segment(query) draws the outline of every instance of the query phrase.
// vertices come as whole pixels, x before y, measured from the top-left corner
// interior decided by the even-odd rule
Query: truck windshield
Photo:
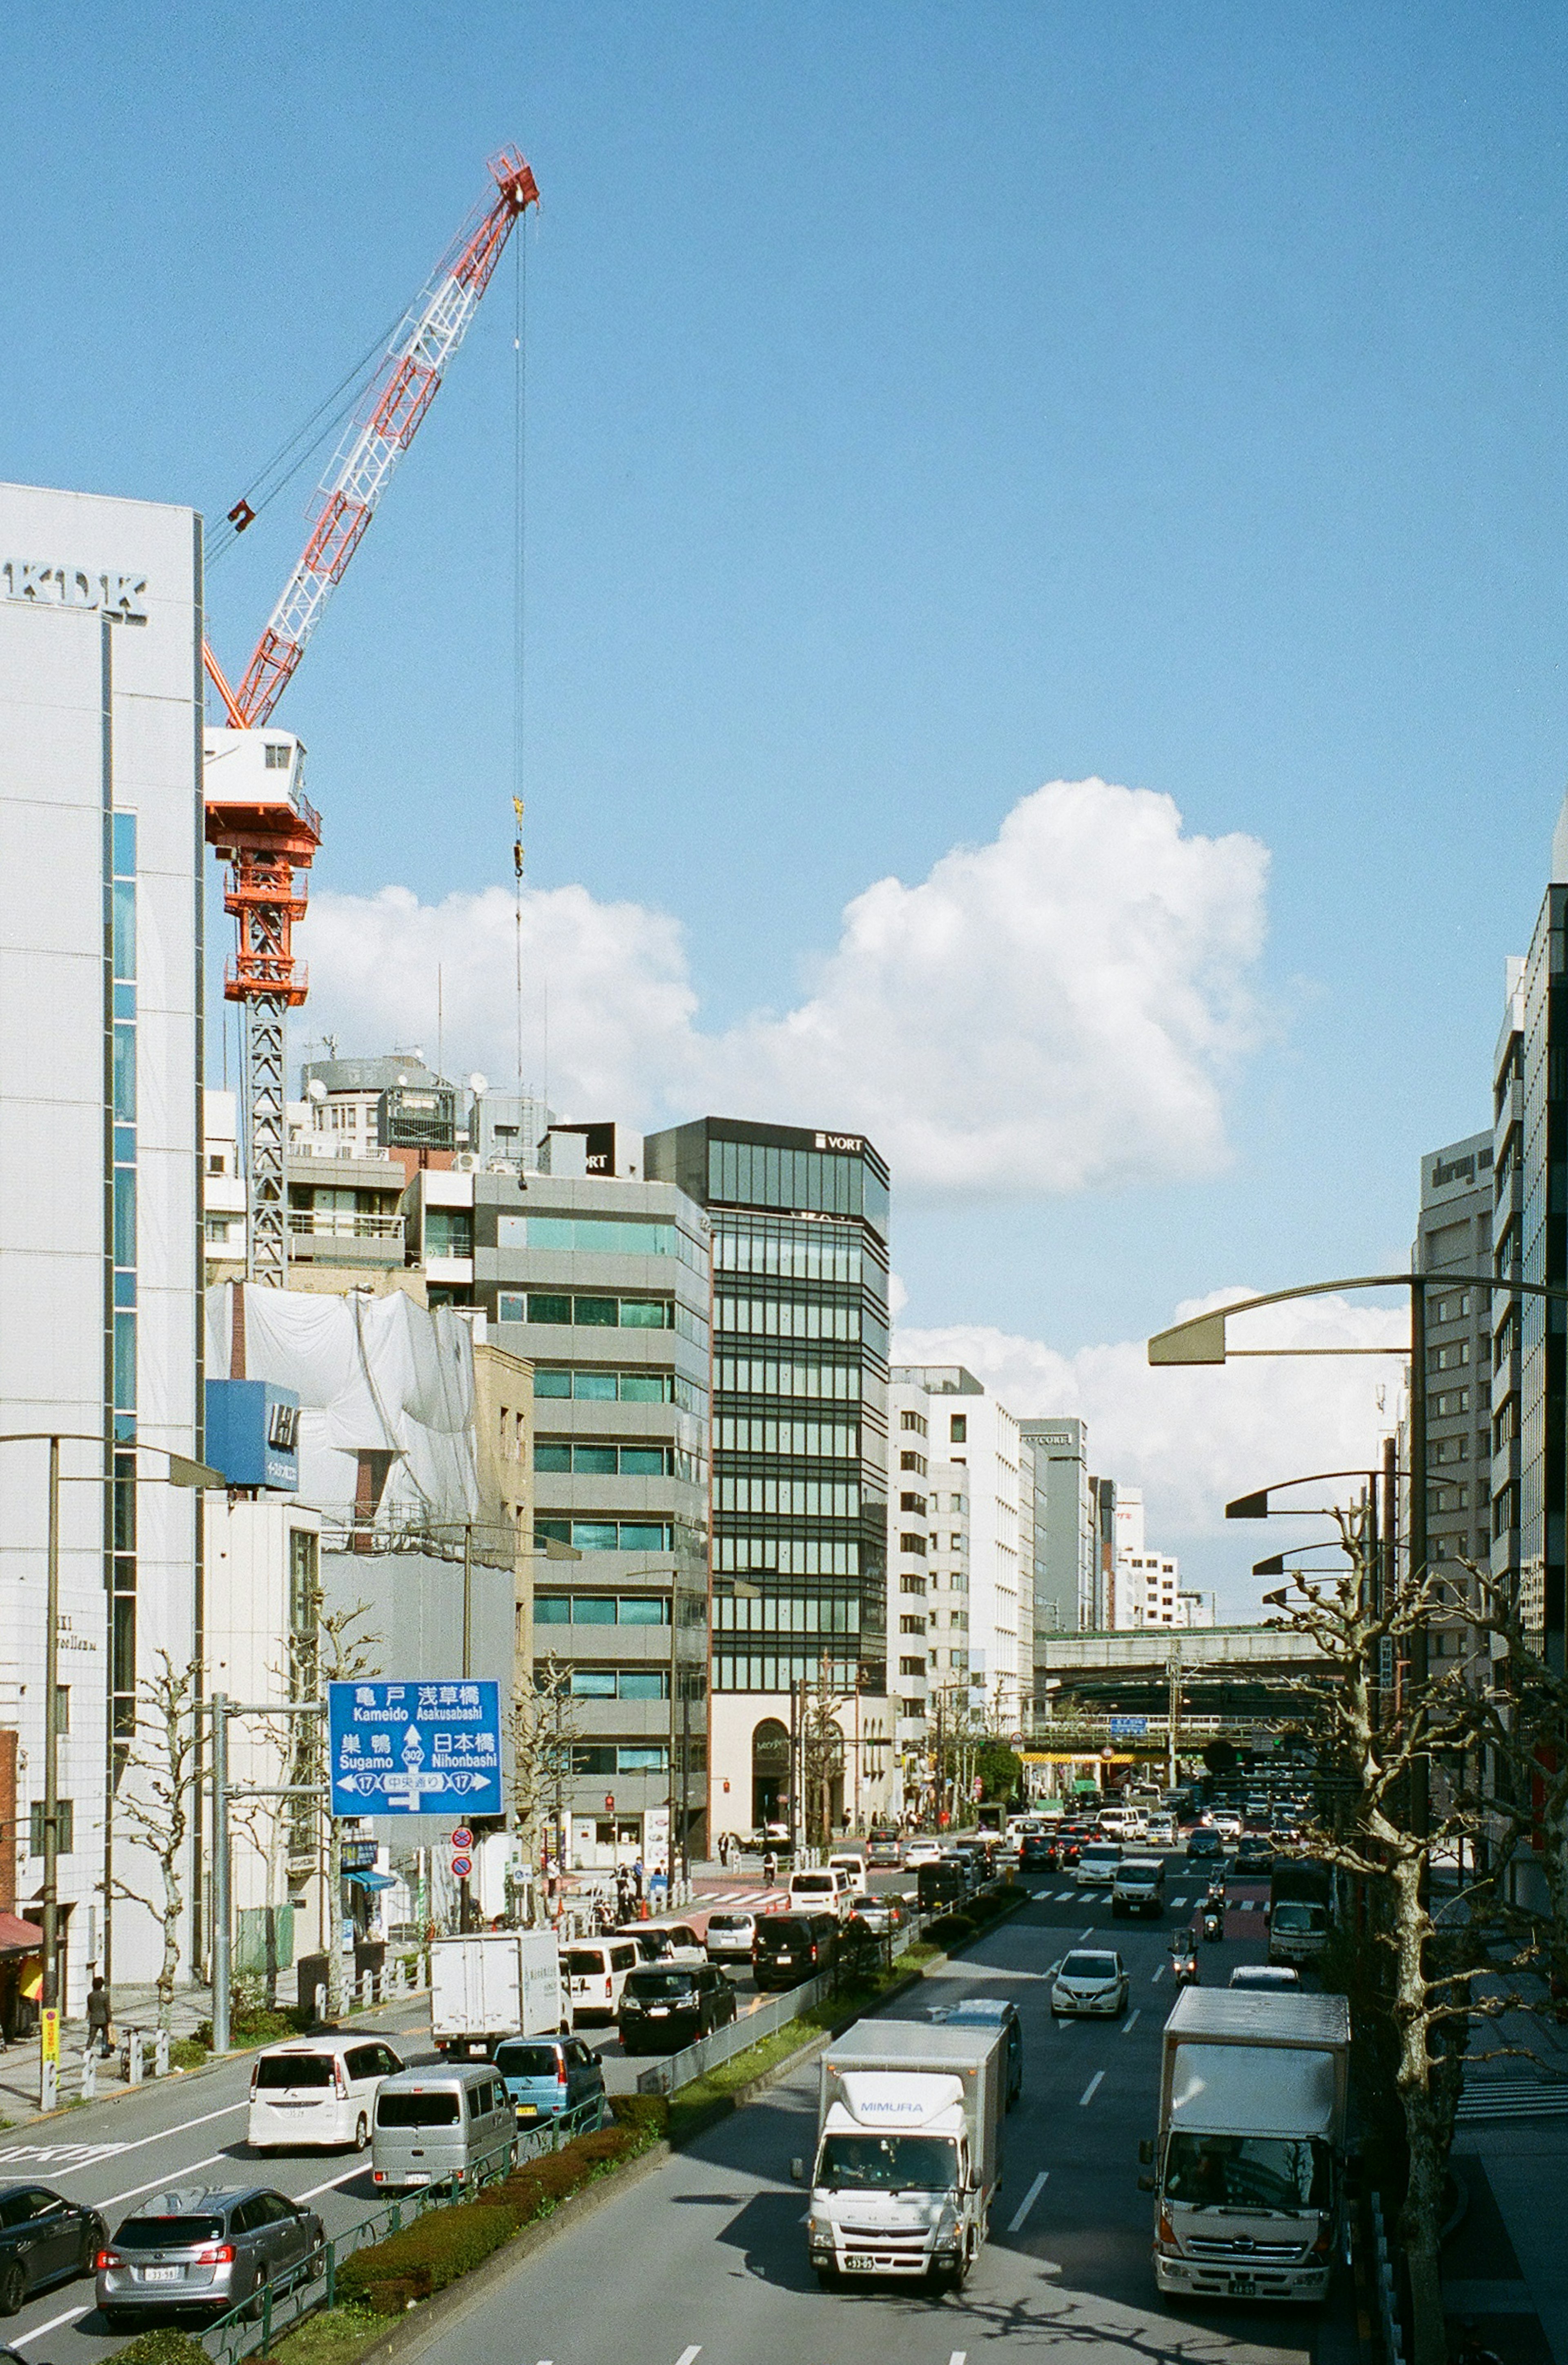
[[[1322,2140],[1242,2135],[1177,2134],[1171,2137],[1166,2158],[1165,2197],[1186,2205],[1288,2211],[1328,2207],[1331,2190],[1330,2151]]]
[[[1296,1934],[1325,1934],[1328,1925],[1327,1910],[1323,1905],[1285,1901],[1275,1905],[1271,1919],[1273,1929],[1278,1933]]]
[[[834,2135],[824,2141],[817,2181],[823,2188],[940,2191],[954,2188],[958,2176],[956,2148],[950,2138],[924,2135]]]

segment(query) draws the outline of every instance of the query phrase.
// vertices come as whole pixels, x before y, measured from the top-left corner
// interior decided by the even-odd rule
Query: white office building
[[[134,1761],[121,1777],[112,1826],[105,1814],[108,1750],[131,1751],[137,1687],[165,1651],[177,1667],[192,1658],[200,1598],[195,1496],[164,1484],[169,1450],[190,1458],[200,1451],[200,1121],[203,823],[199,521],[190,510],[17,486],[0,486],[0,1429],[62,1436],[58,1729],[63,2001],[77,2014],[93,1968],[123,1982],[151,1978],[162,1949],[151,1910],[158,1867],[136,1844],[128,1808],[140,1782]],[[39,1443],[0,1444],[0,1724],[15,1731],[19,1768],[16,1824],[0,1833],[0,1900],[36,1922],[41,1881],[48,1447]]]
[[[890,1431],[900,1467],[890,1479],[889,1504],[890,1627],[896,1614],[902,1739],[914,1739],[913,1703],[924,1700],[924,1732],[935,1732],[940,1694],[944,1718],[980,1719],[1005,1732],[1023,1729],[1033,1687],[1033,1608],[1020,1543],[1023,1513],[1019,1425],[969,1371],[958,1366],[895,1366],[890,1392]],[[925,1620],[924,1678],[915,1684],[916,1628]],[[915,1451],[924,1470],[908,1468],[903,1458]]]
[[[1118,1631],[1160,1626],[1175,1630],[1214,1625],[1213,1597],[1181,1588],[1179,1560],[1148,1543],[1142,1490],[1122,1487],[1117,1490],[1114,1512],[1115,1532],[1114,1583],[1110,1626]]]

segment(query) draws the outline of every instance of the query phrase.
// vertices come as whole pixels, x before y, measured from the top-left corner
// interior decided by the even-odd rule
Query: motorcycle
[[[1205,1941],[1217,1942],[1223,1937],[1224,1917],[1223,1909],[1209,1900],[1204,1907],[1202,1917],[1203,1935]]]
[[[1179,1988],[1200,1983],[1200,1967],[1194,1941],[1190,1936],[1171,1941],[1171,1965],[1175,1986]]]

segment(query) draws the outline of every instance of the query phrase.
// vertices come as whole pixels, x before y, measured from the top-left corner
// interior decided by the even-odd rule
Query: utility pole
[[[224,1693],[214,1692],[209,1699],[213,1726],[212,1776],[213,1810],[212,2046],[215,2056],[228,2052],[230,2041],[230,1924],[228,1740],[229,1698]],[[335,1900],[332,1938],[336,1944]]]
[[[1168,1662],[1168,1788],[1174,1790],[1178,1778],[1178,1739],[1182,1690],[1182,1654],[1180,1642],[1173,1642]]]
[[[46,2111],[54,2105],[58,2077],[58,1867],[59,1838],[57,1687],[60,1569],[61,1438],[52,1434],[49,1440],[49,1479],[44,1706],[43,1900],[42,1913],[43,1950],[41,2001],[44,2012],[56,2014],[40,2046],[40,2106]]]

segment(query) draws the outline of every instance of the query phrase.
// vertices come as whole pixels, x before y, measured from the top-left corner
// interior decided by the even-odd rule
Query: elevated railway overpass
[[[1310,1637],[1272,1626],[1178,1630],[1161,1628],[1036,1637],[1036,1721],[1030,1740],[1030,1753],[1081,1752],[1121,1743],[1134,1754],[1166,1755],[1173,1711],[1180,1741],[1191,1747],[1215,1736],[1244,1743],[1260,1732],[1296,1723],[1314,1709],[1313,1680],[1329,1673],[1329,1664]]]

